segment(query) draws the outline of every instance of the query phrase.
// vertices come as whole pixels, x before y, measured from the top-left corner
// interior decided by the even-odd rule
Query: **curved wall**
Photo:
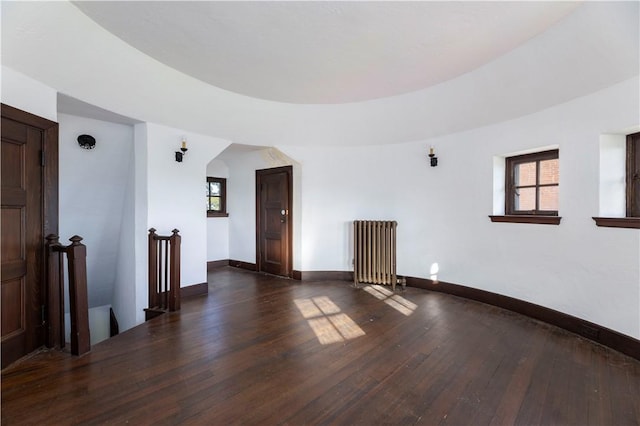
[[[513,121],[422,142],[382,146],[333,148],[277,147],[302,164],[302,249],[301,270],[306,271],[352,271],[351,221],[355,219],[398,220],[398,274],[430,279],[432,264],[438,264],[437,279],[512,297],[554,309],[604,326],[636,338],[640,338],[640,232],[636,229],[598,228],[591,217],[599,215],[600,134],[621,133],[640,124],[639,78],[635,78],[605,90]],[[562,219],[560,226],[502,223],[491,223],[487,215],[493,214],[493,157],[558,144],[560,152],[560,215]],[[426,153],[433,144],[440,161],[436,168],[430,167]]]
[[[637,230],[596,228],[590,217],[599,214],[599,135],[620,133],[639,124],[637,3],[587,4],[554,28],[512,52],[472,73],[420,92],[381,100],[334,106],[280,104],[236,95],[204,84],[153,61],[100,28],[69,3],[2,2],[2,101],[49,117],[57,114],[52,94],[60,92],[147,123],[136,125],[134,191],[135,267],[124,276],[136,283],[134,321],[140,322],[145,296],[144,248],[145,226],[182,227],[191,242],[185,247],[193,255],[184,268],[186,286],[206,280],[206,219],[199,211],[200,190],[183,188],[204,180],[207,163],[232,142],[276,147],[299,163],[299,229],[294,263],[299,270],[351,270],[350,223],[355,218],[392,218],[399,221],[399,273],[417,277],[430,277],[432,264],[439,264],[438,278],[536,303],[604,326],[640,339],[640,236]],[[492,224],[487,217],[493,210],[493,157],[547,145],[559,145],[561,167],[560,226]],[[173,162],[170,156],[185,132],[193,142],[193,170]],[[256,241],[246,241],[229,226],[230,252],[249,255]],[[435,145],[440,161],[438,168],[429,168],[425,155],[429,145]],[[167,210],[164,203],[171,192],[178,194],[177,203]],[[235,187],[250,197],[252,188]],[[580,73],[567,62],[579,62]],[[196,159],[196,148],[204,154]]]

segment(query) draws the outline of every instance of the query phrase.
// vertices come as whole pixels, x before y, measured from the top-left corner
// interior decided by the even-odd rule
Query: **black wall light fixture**
[[[95,138],[93,136],[85,134],[81,134],[77,139],[79,146],[85,149],[91,149],[95,148],[96,142]]]
[[[178,162],[182,162],[183,160],[184,154],[185,156],[188,149],[186,146],[186,138],[183,136],[182,138],[180,151],[176,151],[175,154],[175,161]]]
[[[430,163],[431,167],[436,167],[438,164],[438,159],[435,155],[433,146],[431,146],[429,150],[429,152],[428,156],[430,159]]]

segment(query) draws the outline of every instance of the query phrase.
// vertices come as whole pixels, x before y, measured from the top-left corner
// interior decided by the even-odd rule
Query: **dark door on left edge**
[[[292,196],[292,166],[275,168],[256,171],[256,209],[257,252],[256,257],[258,270],[280,276],[292,277],[292,225],[291,220],[292,214],[291,210]]]
[[[1,128],[1,269],[2,368],[44,344],[43,316],[44,300],[43,270],[44,254],[43,213],[43,169],[41,155],[43,148],[44,134],[42,130],[7,117],[3,106]]]

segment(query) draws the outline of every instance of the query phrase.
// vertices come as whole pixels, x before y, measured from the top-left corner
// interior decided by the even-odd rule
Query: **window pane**
[[[209,182],[210,184],[210,195],[215,196],[220,196],[221,186],[219,182]]]
[[[210,194],[210,185],[208,181],[206,184],[206,196],[208,197]]]
[[[552,160],[544,160],[540,162],[540,184],[559,183],[559,162],[557,158]]]
[[[535,210],[535,204],[536,188],[521,188],[516,190],[515,201],[514,206],[516,211],[526,211]]]
[[[530,162],[528,163],[522,163],[515,166],[515,185],[517,186],[536,185],[536,162]]]
[[[220,197],[209,197],[209,202],[210,206],[209,210],[220,211]]]
[[[539,209],[545,211],[558,211],[559,190],[559,186],[551,186],[549,187],[541,187],[540,192]]]

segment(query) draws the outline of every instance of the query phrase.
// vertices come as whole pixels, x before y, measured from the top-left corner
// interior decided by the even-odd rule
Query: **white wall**
[[[632,229],[598,228],[591,218],[599,213],[600,135],[637,125],[640,115],[636,78],[589,96],[515,120],[467,132],[421,142],[390,146],[350,147],[279,147],[302,164],[302,270],[351,270],[351,222],[355,219],[393,219],[398,221],[398,268],[400,274],[429,278],[432,264],[438,263],[440,280],[466,285],[532,302],[594,322],[636,338],[640,337],[640,232]],[[494,156],[555,144],[560,147],[560,214],[562,221],[560,226],[492,223],[487,216],[493,212]],[[429,145],[434,145],[440,162],[436,168],[430,167],[426,156]]]
[[[207,261],[224,260],[229,259],[229,221],[228,217],[207,217]],[[228,167],[224,161],[213,159],[207,166],[206,176],[225,178],[229,178],[229,171]]]
[[[181,283],[183,287],[207,282],[207,221],[205,203],[205,188],[207,164],[228,146],[230,142],[152,123],[146,123],[147,170],[147,198],[148,202],[147,229],[153,227],[159,235],[170,235],[173,228],[178,229],[182,238],[181,249]],[[182,163],[175,162],[174,152],[180,149],[180,141],[184,135],[187,140],[188,151]],[[137,262],[136,266],[140,269],[141,263]]]
[[[133,126],[117,124],[64,114],[59,114],[59,196],[60,206],[59,233],[62,244],[69,244],[68,238],[74,235],[80,235],[87,248],[87,263],[88,297],[90,307],[111,305],[117,273],[117,266],[119,253],[125,196],[129,187],[129,176],[133,155]],[[91,134],[96,140],[95,148],[90,150],[80,148],[76,138],[82,134]]]
[[[146,264],[146,248],[144,239],[146,231],[146,178],[142,183],[144,187],[138,188],[139,184],[136,180],[137,173],[146,171],[146,158],[140,158],[140,151],[144,146],[145,139],[140,144],[140,128],[144,129],[144,124],[134,126],[134,142],[128,167],[123,173],[126,182],[123,192],[123,200],[121,218],[121,224],[119,232],[118,256],[115,270],[116,276],[113,288],[112,299],[112,306],[119,324],[120,331],[125,331],[143,320],[142,305],[138,308],[136,292],[136,261]],[[142,247],[138,250],[143,252],[136,252],[136,245],[141,240]],[[141,216],[143,221],[142,225],[138,224],[136,217]],[[144,296],[139,296],[145,301]]]
[[[52,121],[57,121],[57,91],[44,84],[8,67],[3,66],[0,68],[1,88],[1,99],[3,103],[48,119]]]
[[[120,294],[124,296],[126,292],[132,291],[132,297],[128,298],[124,297],[120,300],[122,309],[127,317],[127,321],[134,321],[125,325],[124,329],[143,322],[145,317],[143,309],[148,306],[148,241],[147,237],[148,231],[148,195],[149,191],[148,174],[148,148],[147,123],[143,123],[134,125],[134,160],[135,164],[133,172],[134,190],[133,199],[127,198],[127,209],[130,214],[133,209],[133,235],[129,234],[129,238],[133,239],[133,248],[128,243],[126,249],[121,255],[121,262],[124,276],[130,277],[133,272],[133,290],[126,286]],[[124,227],[123,232],[128,231]],[[123,256],[129,256],[128,260]]]

